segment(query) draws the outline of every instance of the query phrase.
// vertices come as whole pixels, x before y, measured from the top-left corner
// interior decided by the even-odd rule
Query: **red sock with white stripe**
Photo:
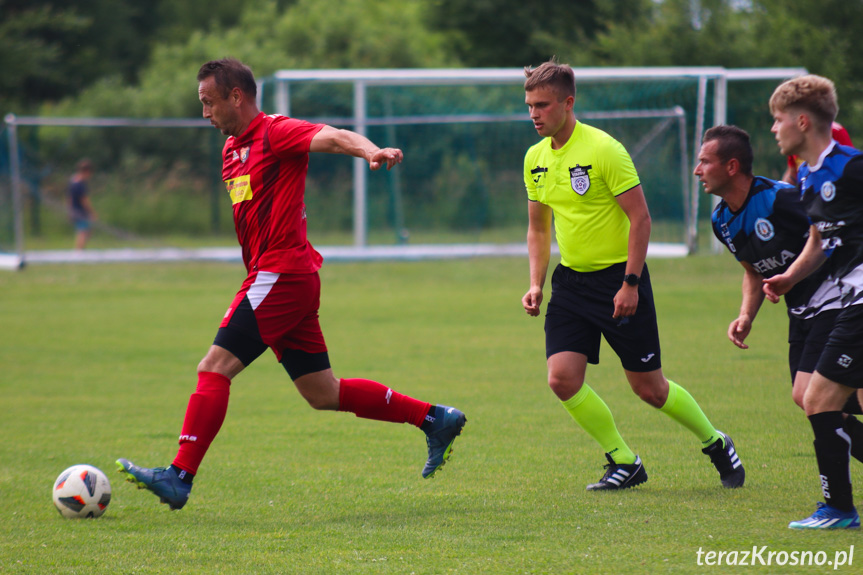
[[[180,447],[173,465],[191,474],[195,474],[211,443],[219,432],[227,412],[231,380],[221,374],[210,372],[199,372],[196,391],[190,397],[179,442]]]
[[[409,423],[420,428],[431,407],[431,403],[423,402],[399,393],[377,382],[364,379],[340,379],[339,411],[351,412],[361,418],[400,423]]]

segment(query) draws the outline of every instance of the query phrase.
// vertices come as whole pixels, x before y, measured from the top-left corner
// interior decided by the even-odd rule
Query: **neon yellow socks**
[[[588,385],[584,384],[577,394],[569,399],[561,402],[564,407],[572,417],[612,458],[617,464],[631,464],[635,462],[636,456],[622,439],[616,427],[613,416],[606,404]]]
[[[686,390],[669,379],[669,392],[666,402],[659,410],[667,415],[691,431],[702,443],[702,447],[707,447],[721,437],[704,414],[696,401]]]
[[[560,402],[580,427],[586,432],[619,464],[630,464],[635,462],[636,456],[623,440],[616,427],[612,413],[604,402],[588,385],[584,384],[580,390],[572,398]],[[703,447],[707,447],[721,437],[704,414],[697,402],[686,390],[669,379],[669,391],[666,403],[658,409],[692,432],[701,442]]]

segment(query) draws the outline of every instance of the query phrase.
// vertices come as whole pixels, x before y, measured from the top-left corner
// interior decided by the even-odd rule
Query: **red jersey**
[[[278,115],[267,115],[261,112],[240,137],[228,137],[223,150],[223,178],[232,202],[237,236],[242,249],[242,257],[248,271],[265,271],[281,273],[311,273],[320,269],[323,258],[308,242],[304,196],[311,140],[324,126]]]
[[[834,121],[831,126],[832,134],[832,138],[842,145],[853,146],[853,144],[849,134],[845,128],[839,123]],[[796,172],[799,168],[802,161],[795,155],[790,155],[788,158],[788,166]]]

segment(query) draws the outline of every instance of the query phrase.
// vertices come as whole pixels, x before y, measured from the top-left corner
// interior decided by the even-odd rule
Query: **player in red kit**
[[[403,160],[401,149],[379,147],[355,132],[259,111],[256,102],[256,83],[251,69],[235,59],[226,59],[204,63],[198,74],[199,98],[203,106],[203,116],[228,137],[223,150],[223,178],[232,202],[237,234],[248,276],[224,316],[212,346],[198,366],[198,385],[188,404],[176,458],[168,468],[142,468],[123,458],[117,461],[119,470],[137,486],[151,491],[174,510],[185,506],[197,469],[226,417],[231,380],[270,347],[302,395],[314,409],[346,411],[368,419],[413,424],[425,432],[429,455],[421,476],[431,478],[449,457],[454,441],[467,421],[465,415],[455,408],[427,403],[401,394],[377,382],[363,379],[338,379],[333,373],[318,318],[322,257],[307,240],[304,194],[310,152],[338,153],[366,159],[371,170],[390,169]]]

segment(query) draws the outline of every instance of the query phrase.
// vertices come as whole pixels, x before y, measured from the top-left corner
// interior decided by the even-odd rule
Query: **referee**
[[[715,429],[688,391],[663,376],[660,345],[650,278],[645,260],[652,223],[638,175],[626,149],[608,134],[577,121],[573,109],[576,91],[573,69],[552,59],[536,68],[525,67],[525,100],[535,129],[543,139],[527,151],[524,164],[524,178],[528,197],[529,223],[527,237],[530,266],[530,288],[521,301],[530,316],[539,316],[550,257],[552,220],[562,259],[551,277],[552,292],[545,319],[547,369],[549,386],[573,418],[606,452],[606,472],[598,482],[588,485],[587,490],[618,490],[644,483],[648,477],[642,462],[620,435],[609,408],[585,381],[587,363],[598,364],[601,335],[619,356],[628,383],[637,396],[692,431],[718,471],[723,487],[734,488],[744,485],[745,471],[730,437]]]

